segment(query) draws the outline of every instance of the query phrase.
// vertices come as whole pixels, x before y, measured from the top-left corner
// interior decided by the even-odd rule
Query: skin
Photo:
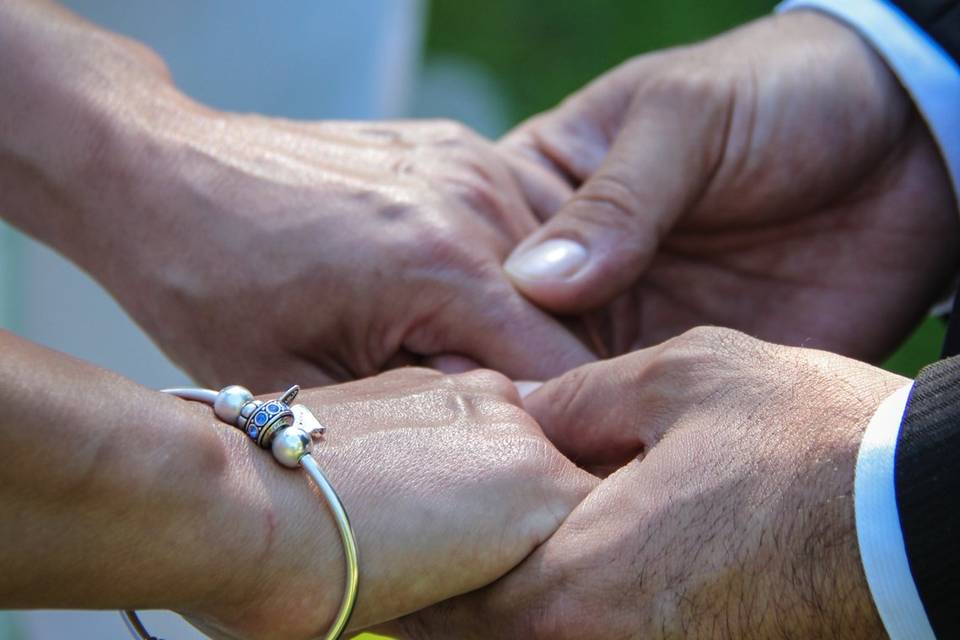
[[[518,247],[506,265],[519,289],[543,308],[557,313],[589,315],[596,350],[608,356],[657,343],[703,323],[728,326],[777,343],[817,347],[874,362],[894,348],[947,287],[956,272],[959,234],[957,208],[943,164],[927,129],[895,78],[871,47],[849,28],[819,13],[793,11],[756,21],[703,43],[644,55],[625,62],[548,111],[521,125],[502,142],[504,150],[549,169],[572,197],[558,205],[553,195],[543,198],[544,226]],[[590,254],[584,267],[564,276],[530,279],[517,271],[517,260],[527,249],[548,238],[565,238],[580,241]],[[527,193],[535,200],[540,187],[534,185]]]
[[[493,586],[404,619],[389,629],[404,638],[684,638],[750,639],[771,638],[875,638],[884,636],[858,557],[853,510],[853,470],[863,430],[882,398],[909,381],[865,364],[821,351],[777,346],[726,329],[698,328],[656,347],[578,369],[546,384],[526,399],[526,406],[567,454],[590,466],[618,468],[567,518],[559,530],[514,572]]]
[[[607,355],[647,345],[709,320],[777,341],[822,346],[866,358],[879,358],[911,326],[956,269],[956,206],[930,136],[882,61],[850,30],[814,13],[765,19],[702,45],[640,57],[611,72],[503,141],[512,176],[484,142],[452,124],[297,123],[212,111],[180,95],[153,54],[37,1],[0,6],[0,87],[9,98],[0,112],[0,190],[4,215],[96,275],[181,366],[211,385],[240,380],[262,390],[293,379],[320,384],[412,362],[488,363],[516,377],[547,378],[592,358],[561,323],[545,313],[585,314],[595,349]],[[584,637],[603,632],[614,637],[838,637],[873,637],[881,632],[856,557],[850,491],[856,446],[875,405],[903,379],[821,352],[783,348],[705,329],[628,358],[577,370],[533,394],[529,408],[567,455],[609,477],[567,517],[592,484],[548,445],[500,377],[407,378],[429,374],[408,371],[305,396],[323,420],[346,426],[319,453],[363,527],[365,589],[355,624],[364,628],[484,586],[534,552],[517,570],[490,587],[403,620],[395,629],[412,637]],[[15,462],[3,479],[4,532],[19,554],[0,559],[9,572],[0,606],[153,607],[177,609],[215,637],[311,637],[328,625],[339,596],[336,535],[306,487],[202,412],[12,343],[16,355],[3,362]],[[505,278],[498,266],[524,236],[519,252],[545,237],[565,237],[585,243],[593,261],[575,276],[547,282]],[[36,449],[36,441],[74,440],[73,455]],[[100,397],[139,399],[105,412]],[[155,522],[158,504],[170,520]]]
[[[493,367],[513,377],[545,378],[594,359],[588,350],[562,324],[518,294],[500,268],[507,254],[539,224],[510,172],[493,146],[462,126],[448,122],[299,122],[215,111],[190,100],[176,89],[161,60],[141,45],[94,27],[48,2],[5,2],[0,10],[0,91],[9,97],[0,108],[0,212],[9,221],[65,255],[99,280],[176,363],[207,387],[241,382],[254,390],[270,390],[294,379],[306,386],[360,378],[400,365],[468,362]]]
[[[283,468],[238,430],[217,421],[210,408],[142,388],[123,378],[0,332],[0,406],[0,433],[5,443],[0,475],[0,563],[0,608],[159,608],[176,610],[213,638],[301,639],[316,637],[328,628],[342,597],[343,550],[331,516],[303,473]],[[597,483],[561,455],[520,407],[515,387],[500,374],[482,371],[450,377],[423,369],[403,369],[356,383],[305,391],[298,397],[330,430],[314,448],[315,457],[339,491],[359,538],[361,587],[352,625],[357,630],[479,588],[508,572],[545,540]]]

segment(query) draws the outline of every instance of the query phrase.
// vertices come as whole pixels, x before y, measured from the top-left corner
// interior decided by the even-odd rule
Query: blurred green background
[[[469,3],[458,0],[433,0],[429,14],[426,60],[450,57],[461,58],[488,71],[499,87],[507,122],[514,123],[553,105],[602,72],[635,54],[703,39],[770,12],[776,3],[757,0],[646,0],[610,0],[535,2],[512,0],[488,0],[482,3]],[[943,322],[928,318],[885,365],[890,370],[912,377],[922,366],[937,359],[944,332]],[[446,116],[450,113],[430,113],[428,105],[426,115]],[[487,135],[497,135],[503,131],[487,130]]]
[[[431,0],[427,39],[427,57],[452,54],[474,60],[488,68],[503,86],[509,115],[516,121],[549,107],[602,72],[636,54],[705,38],[770,12],[775,3],[758,0],[646,0],[609,0],[534,2],[519,0],[490,0],[480,3],[470,3],[459,0]]]

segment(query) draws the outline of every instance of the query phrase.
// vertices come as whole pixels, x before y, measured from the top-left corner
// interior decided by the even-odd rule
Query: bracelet
[[[339,497],[311,454],[313,437],[324,435],[325,429],[311,412],[303,405],[289,406],[300,390],[295,384],[277,399],[265,402],[255,399],[250,391],[235,384],[218,391],[189,388],[167,389],[162,392],[188,400],[201,402],[212,406],[217,417],[222,421],[240,429],[263,449],[270,448],[275,459],[284,466],[290,468],[302,467],[320,490],[330,509],[336,523],[344,548],[346,571],[344,594],[337,614],[331,627],[325,636],[325,640],[338,640],[347,626],[356,603],[359,581],[358,549],[354,533],[347,514]],[[148,633],[134,610],[122,611],[124,620],[133,637],[142,640],[160,640]]]

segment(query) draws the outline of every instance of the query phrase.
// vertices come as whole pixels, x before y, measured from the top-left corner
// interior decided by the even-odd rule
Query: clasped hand
[[[360,536],[363,583],[354,628],[377,626],[410,638],[506,638],[819,636],[837,624],[871,638],[879,625],[858,565],[851,506],[852,467],[859,435],[880,400],[905,380],[864,364],[808,347],[874,360],[893,348],[943,288],[956,267],[957,224],[950,186],[930,135],[884,64],[854,32],[824,16],[802,12],[759,21],[711,41],[631,59],[493,145],[451,123],[299,123],[210,111],[176,93],[151,59],[124,85],[150,102],[115,119],[96,160],[108,183],[94,194],[83,190],[88,164],[64,168],[61,185],[89,226],[45,236],[106,284],[171,357],[207,386],[240,382],[264,392],[294,381],[307,386],[352,380],[415,363],[452,373],[487,366],[512,378],[549,381],[522,403],[507,378],[486,371],[451,377],[411,368],[303,394],[332,435],[317,455],[341,489]],[[212,635],[304,638],[321,632],[336,606],[324,584],[338,570],[336,549],[309,550],[316,531],[329,526],[306,488],[266,462],[244,455],[242,437],[226,434],[222,443],[241,463],[222,484],[236,495],[238,531],[269,530],[252,548],[259,561],[237,562],[206,601],[182,610]],[[776,346],[728,329],[690,329],[712,323],[804,349]],[[136,212],[96,225],[97,215],[112,211]]]

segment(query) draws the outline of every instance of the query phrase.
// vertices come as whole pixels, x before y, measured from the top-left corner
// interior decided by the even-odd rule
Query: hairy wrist
[[[785,491],[783,519],[774,527],[776,534],[772,537],[785,547],[771,588],[781,606],[774,620],[777,633],[789,634],[807,630],[800,634],[813,637],[828,636],[846,639],[882,637],[883,626],[875,609],[859,556],[853,496],[854,472],[863,432],[881,399],[904,382],[900,377],[887,374],[877,375],[866,366],[841,375],[812,375],[808,381],[811,392],[806,397],[819,397],[824,400],[819,407],[795,407],[796,414],[805,416],[810,429],[797,451],[796,481]]]

